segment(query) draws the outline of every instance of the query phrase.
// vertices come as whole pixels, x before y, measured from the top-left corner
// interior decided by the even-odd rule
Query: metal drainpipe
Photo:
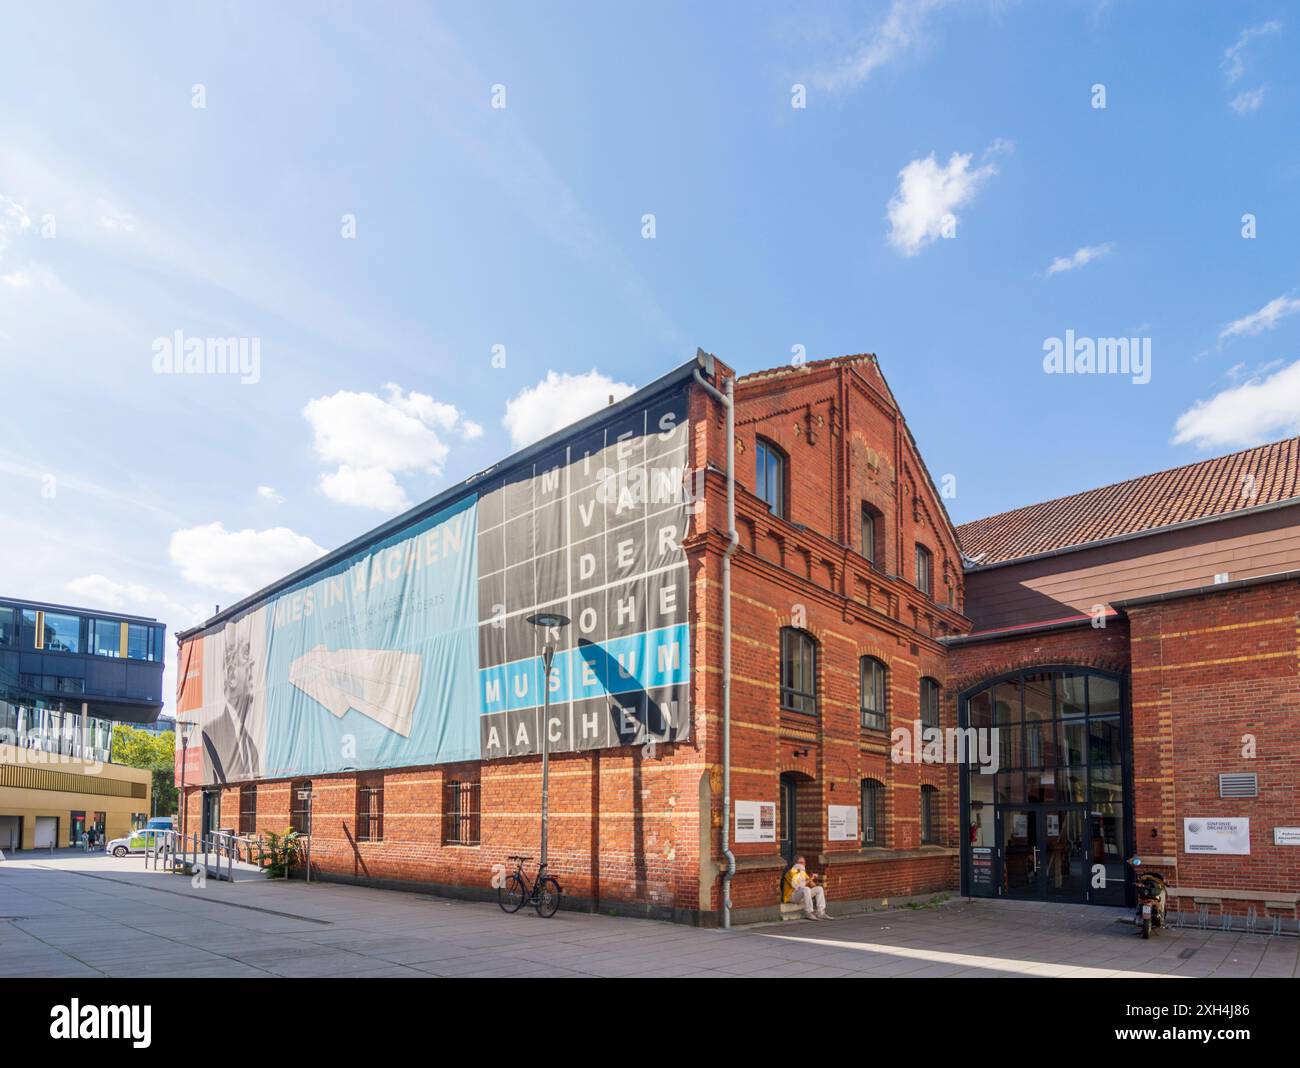
[[[725,408],[727,441],[726,455],[728,544],[723,557],[723,668],[722,672],[723,704],[723,815],[721,833],[722,852],[727,862],[722,891],[722,929],[729,929],[731,925],[731,909],[730,886],[736,870],[735,857],[730,847],[731,779],[731,733],[730,724],[731,702],[731,557],[740,543],[735,525],[734,418],[734,375],[726,380],[724,394],[703,378],[698,368],[694,374],[695,380]]]

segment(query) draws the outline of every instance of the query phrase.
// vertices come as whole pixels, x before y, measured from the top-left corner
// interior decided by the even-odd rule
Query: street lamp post
[[[543,682],[543,716],[541,728],[542,742],[542,772],[540,870],[546,868],[548,851],[549,781],[549,682],[560,628],[569,624],[570,619],[562,614],[542,612],[527,617],[528,622],[543,629],[548,634],[543,650],[544,677]]]
[[[181,819],[181,837],[183,838],[187,831],[188,824],[187,815],[187,799],[185,795],[186,774],[188,761],[187,752],[192,731],[195,725],[194,721],[184,721],[178,720],[177,725],[181,730],[181,756],[182,768],[179,803]]]

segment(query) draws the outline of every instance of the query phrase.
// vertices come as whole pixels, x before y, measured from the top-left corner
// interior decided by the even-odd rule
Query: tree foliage
[[[178,798],[174,780],[175,736],[172,731],[155,734],[118,723],[114,726],[111,755],[112,763],[152,771],[152,786],[156,815],[176,814]]]

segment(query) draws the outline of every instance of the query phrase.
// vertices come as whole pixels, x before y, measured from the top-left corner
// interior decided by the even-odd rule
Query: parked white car
[[[106,844],[106,852],[117,857],[123,857],[133,853],[143,853],[152,845],[156,835],[156,831],[152,829],[141,829],[135,831],[129,836],[112,840]]]

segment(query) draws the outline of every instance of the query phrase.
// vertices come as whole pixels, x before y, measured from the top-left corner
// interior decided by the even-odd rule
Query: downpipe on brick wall
[[[697,367],[694,373],[695,380],[726,409],[726,458],[728,544],[724,553],[722,566],[723,632],[723,655],[722,676],[723,698],[723,793],[721,845],[727,864],[723,879],[721,927],[727,930],[731,925],[731,882],[736,871],[735,858],[730,846],[731,798],[730,712],[731,708],[731,557],[738,547],[739,539],[735,524],[735,493],[734,374],[725,382],[725,394],[708,382]],[[708,372],[713,372],[714,358],[697,349],[697,359]]]

